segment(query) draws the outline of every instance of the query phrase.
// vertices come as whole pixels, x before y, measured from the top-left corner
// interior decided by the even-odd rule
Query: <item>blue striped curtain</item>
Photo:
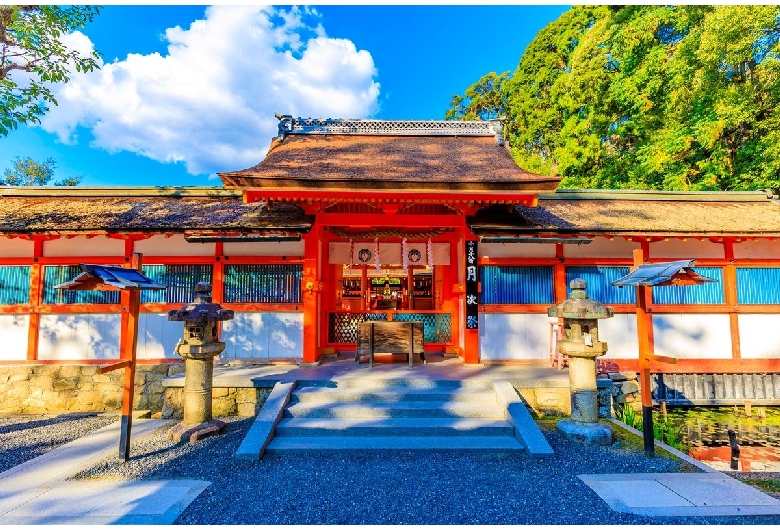
[[[120,299],[120,295],[119,291],[75,291],[55,289],[53,287],[58,284],[72,280],[82,272],[81,268],[77,265],[64,265],[62,266],[44,266],[43,280],[43,294],[42,299],[44,304],[111,304],[119,303]]]
[[[777,285],[780,285],[780,268],[742,268],[738,267],[736,270],[737,292],[737,302],[740,304],[780,304],[780,290]]]
[[[722,268],[716,267],[693,267],[696,274],[717,280],[714,282],[708,282],[703,284],[690,286],[664,286],[652,288],[652,300],[654,304],[721,304],[725,303],[723,282],[723,272]]]
[[[567,298],[571,293],[570,284],[573,279],[580,278],[586,281],[586,291],[589,298],[604,304],[635,304],[635,288],[611,286],[612,282],[629,274],[631,268],[620,266],[580,266],[566,268],[566,276]]]
[[[249,264],[245,265],[226,265],[224,283],[224,302],[229,303],[301,303],[301,295],[302,265],[298,264],[290,265]]]
[[[0,266],[0,304],[25,304],[29,303],[30,284],[30,266]]]
[[[480,275],[482,287],[480,304],[549,304],[554,302],[553,275],[553,267],[525,267],[487,266],[480,269]]]
[[[198,265],[143,265],[143,274],[156,282],[167,286],[167,289],[158,291],[141,291],[141,303],[152,303],[185,304],[193,301],[195,294],[194,289],[196,284],[200,282],[212,282],[212,276],[213,272],[212,265],[202,264]]]

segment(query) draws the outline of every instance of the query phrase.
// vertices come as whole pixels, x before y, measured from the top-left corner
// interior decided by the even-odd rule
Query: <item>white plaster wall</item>
[[[705,240],[701,241],[695,239],[689,238],[685,241],[675,238],[671,238],[667,241],[662,241],[650,243],[649,248],[649,253],[651,258],[667,258],[675,260],[680,259],[699,259],[703,258],[722,259],[726,256],[723,243],[716,243]]]
[[[304,252],[304,241],[283,241],[281,242],[249,242],[245,243],[229,242],[224,243],[223,248],[223,254],[226,256],[292,256],[296,257],[303,256]],[[189,244],[194,246],[194,243]]]
[[[32,257],[34,253],[34,244],[32,241],[24,240],[16,238],[0,237],[0,257]]]
[[[780,358],[780,341],[777,336],[777,330],[780,330],[780,314],[740,314],[738,318],[740,339],[741,358]]]
[[[607,353],[600,358],[621,359],[638,359],[639,352],[637,331],[636,330],[636,315],[633,313],[615,314],[612,318],[602,319],[599,320],[599,340],[603,341],[607,343]]]
[[[138,359],[157,359],[170,358],[181,359],[179,355],[175,353],[175,345],[183,335],[184,322],[169,322],[167,313],[140,313],[139,318],[139,324],[137,348],[136,354]]]
[[[185,240],[183,235],[177,234],[168,237],[161,235],[155,235],[147,239],[135,241],[134,246],[134,252],[139,252],[145,255],[152,256],[213,256],[215,253],[215,243],[189,243]]]
[[[224,358],[291,359],[301,359],[303,355],[303,313],[289,312],[236,312],[234,319],[222,323],[222,340],[226,342],[226,347],[220,357]]]
[[[780,241],[773,241],[761,239],[754,241],[747,241],[733,244],[734,255],[735,259],[761,259],[765,258],[774,259],[780,259]]]
[[[91,256],[123,256],[125,244],[123,240],[109,238],[104,236],[98,236],[88,239],[84,235],[71,238],[60,238],[43,242],[43,257],[50,257]]]
[[[588,244],[574,245],[576,244],[563,244],[564,257],[573,258],[599,257],[602,258],[632,258],[633,250],[641,247],[640,243],[627,240],[621,237],[615,237],[611,242],[608,238],[602,237],[596,237]]]
[[[554,322],[558,319],[551,319],[545,314],[480,313],[479,321],[480,360],[544,360],[549,359],[550,338],[550,327],[549,322]]]
[[[653,314],[653,323],[655,354],[674,357],[681,359],[685,358],[716,359],[725,359],[732,358],[732,354],[729,316],[725,314]]]
[[[479,257],[499,258],[520,257],[530,257],[551,258],[555,258],[555,244],[519,243],[478,243],[478,253]]]
[[[38,359],[47,360],[119,359],[120,326],[120,314],[46,314],[40,316],[39,342]]]
[[[0,337],[2,337],[2,347],[0,347],[0,361],[7,361],[26,360],[27,356],[29,321],[29,315],[6,314],[8,315],[0,315]]]

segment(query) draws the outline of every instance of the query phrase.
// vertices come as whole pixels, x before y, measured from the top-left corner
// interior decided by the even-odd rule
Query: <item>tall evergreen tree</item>
[[[501,85],[504,116],[508,118],[506,134],[519,164],[530,171],[564,176],[561,187],[691,190],[720,189],[732,191],[780,187],[780,6],[738,5],[709,6],[705,5],[668,6],[640,5],[632,6],[575,6],[541,31],[525,51],[513,76]]]

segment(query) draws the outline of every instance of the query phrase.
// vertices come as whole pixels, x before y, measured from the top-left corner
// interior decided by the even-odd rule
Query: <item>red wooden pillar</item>
[[[650,341],[650,331],[653,327],[647,311],[647,304],[650,299],[650,287],[638,286],[636,290],[636,301],[637,331],[639,352],[640,389],[643,414],[644,449],[647,456],[654,456],[654,443],[652,419],[652,403],[650,369],[650,361],[652,354],[652,345]],[[641,248],[633,251],[633,264],[635,268],[644,263],[644,254]]]
[[[451,256],[449,264],[442,266],[442,288],[441,293],[436,294],[441,296],[441,306],[434,305],[434,310],[450,313],[450,343],[457,353],[460,354],[460,335],[461,323],[458,304],[458,295],[454,290],[455,286],[459,285],[458,280],[461,264],[457,258],[459,246],[461,242],[460,238],[456,237],[447,237],[446,240],[450,245]],[[445,345],[445,353],[452,353],[452,350],[448,350]]]
[[[304,253],[302,281],[303,285],[302,294],[303,302],[303,363],[315,363],[318,359],[318,348],[319,344],[318,335],[318,314],[319,282],[318,277],[319,245],[318,230],[315,228],[303,237],[304,245]]]
[[[736,267],[734,263],[733,241],[727,241],[723,242],[725,258],[729,263],[724,267],[723,276],[725,295],[725,303],[730,309],[729,313],[732,349],[732,357],[736,359],[741,359],[741,346],[737,308],[738,301],[737,296]]]
[[[39,261],[43,253],[43,240],[37,239],[34,242],[33,262],[30,269],[30,293],[29,302],[31,307],[31,311],[29,316],[27,354],[27,360],[30,361],[37,359],[39,340],[40,316],[40,305],[42,302],[42,293],[43,279],[42,272],[43,268]]]
[[[137,342],[140,298],[141,291],[136,289],[121,290],[122,313],[126,320],[126,325],[122,326],[120,342],[120,359],[126,363],[124,375],[121,428],[119,450],[119,458],[124,461],[129,460],[130,439],[132,423],[132,416]],[[130,267],[139,271],[142,271],[142,254],[133,252]]]

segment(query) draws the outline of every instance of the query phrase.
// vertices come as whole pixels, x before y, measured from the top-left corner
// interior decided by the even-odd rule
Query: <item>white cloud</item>
[[[79,126],[92,130],[92,146],[112,152],[127,150],[161,162],[183,162],[190,174],[204,174],[248,168],[261,160],[278,128],[274,112],[303,117],[370,117],[378,108],[379,85],[375,80],[377,73],[370,52],[358,50],[350,40],[328,38],[321,26],[308,22],[317,15],[313,10],[246,6],[210,6],[203,19],[193,22],[189,29],[167,28],[168,54],[132,55],[87,74],[74,74],[68,84],[53,86],[58,102],[42,120],[42,127],[68,144],[84,140],[77,136]],[[82,51],[91,49],[92,43],[81,33],[70,34],[68,43]]]

